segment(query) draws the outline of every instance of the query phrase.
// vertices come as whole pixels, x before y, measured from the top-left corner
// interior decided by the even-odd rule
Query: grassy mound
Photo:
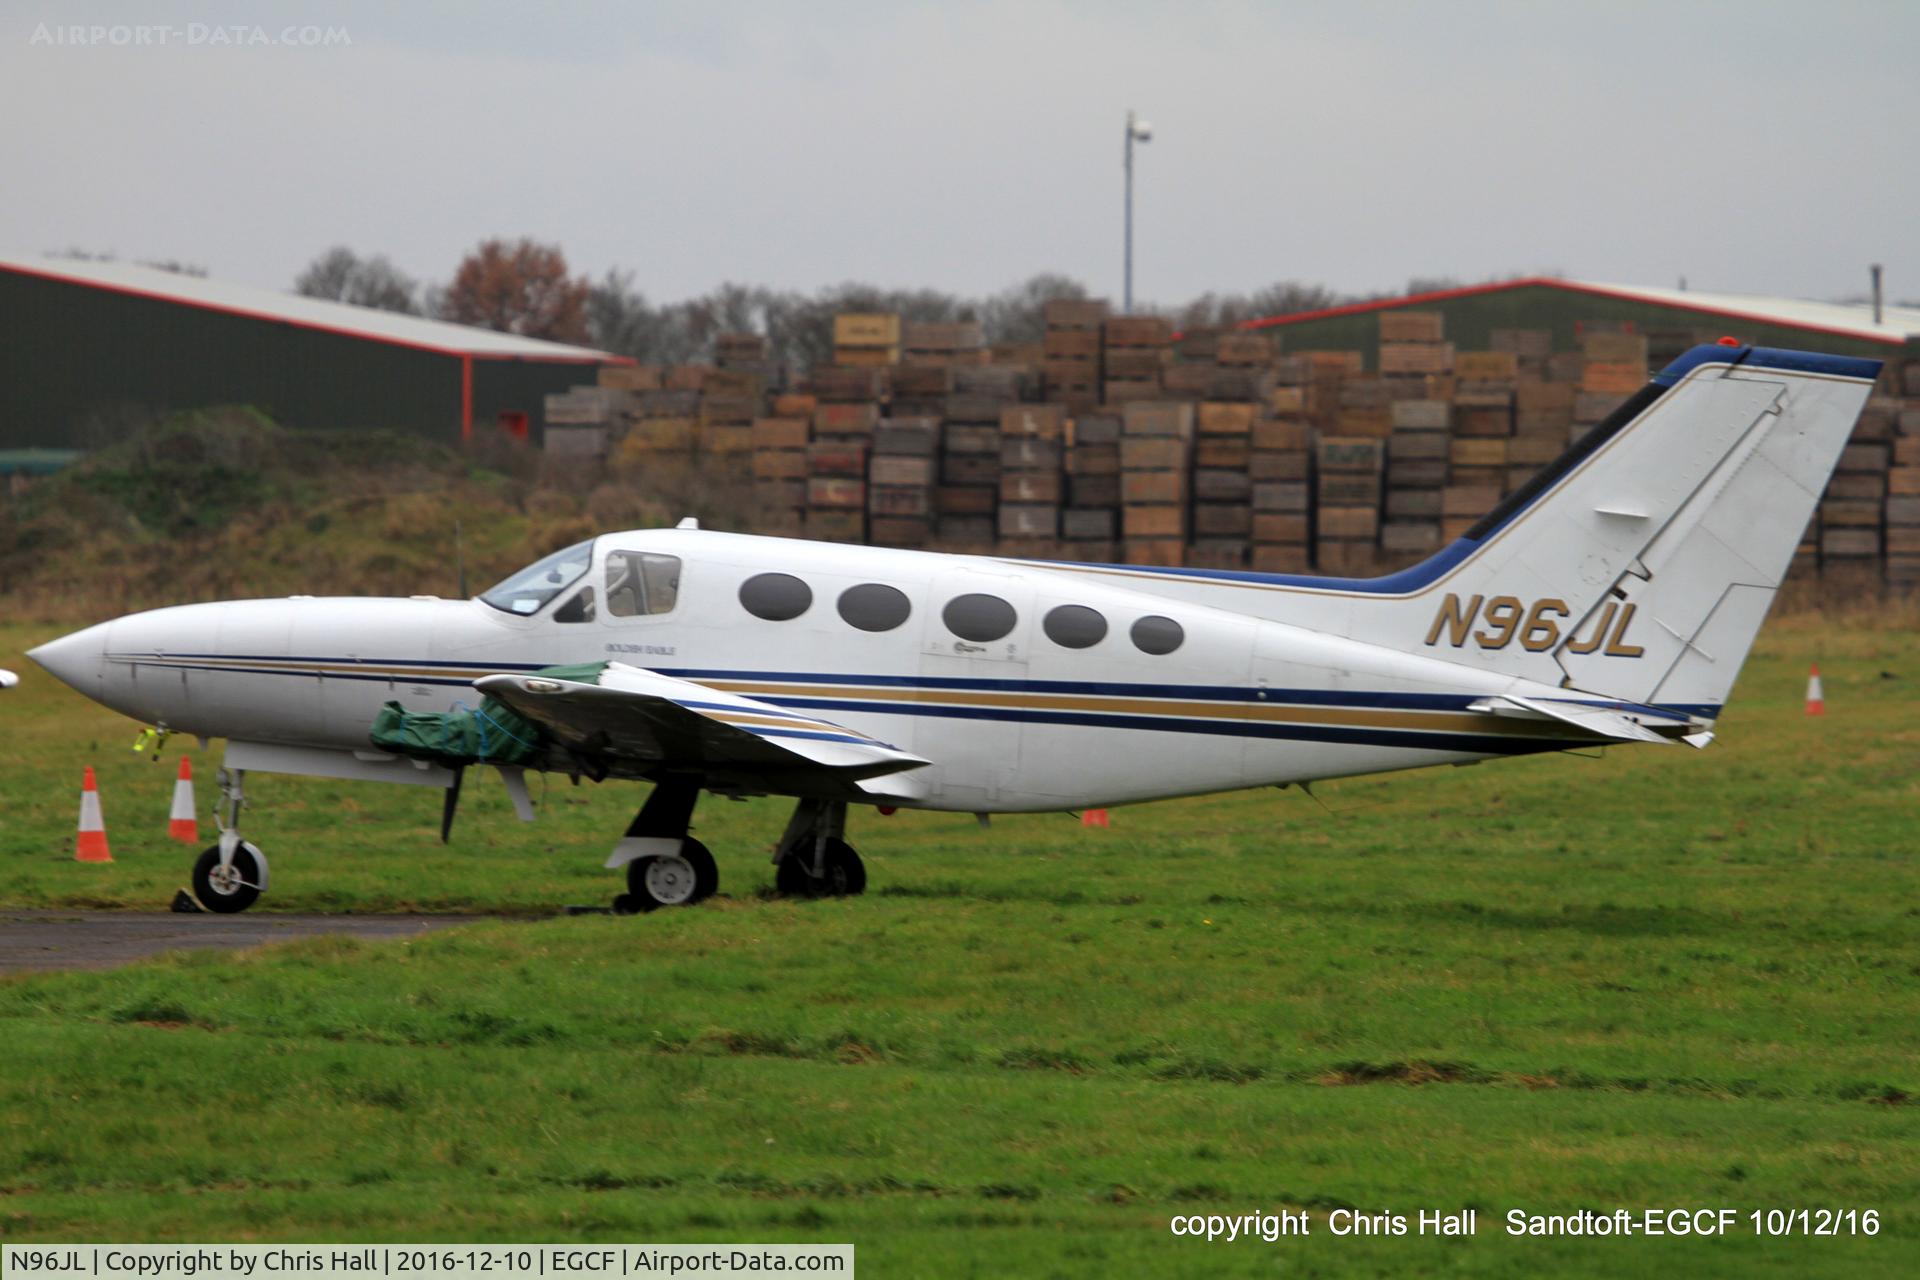
[[[16,621],[89,621],[165,604],[290,594],[457,595],[478,590],[548,551],[603,531],[664,524],[692,512],[735,528],[746,509],[738,484],[660,472],[615,484],[546,475],[536,452],[499,445],[464,452],[404,434],[370,431],[304,431],[281,428],[253,409],[228,407],[176,415],[36,486],[0,510],[0,615]]]

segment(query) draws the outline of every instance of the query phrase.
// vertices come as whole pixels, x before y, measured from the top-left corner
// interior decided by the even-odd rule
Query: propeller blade
[[[441,827],[441,839],[443,844],[450,844],[450,834],[459,802],[464,772],[464,765],[453,768],[452,780],[444,793]]]

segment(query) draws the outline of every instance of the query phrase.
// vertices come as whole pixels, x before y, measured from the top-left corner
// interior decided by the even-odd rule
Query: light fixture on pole
[[[1132,310],[1133,281],[1133,155],[1135,142],[1147,143],[1152,139],[1152,127],[1147,121],[1137,119],[1133,111],[1129,109],[1126,126],[1124,162],[1125,184],[1123,314],[1130,314]]]

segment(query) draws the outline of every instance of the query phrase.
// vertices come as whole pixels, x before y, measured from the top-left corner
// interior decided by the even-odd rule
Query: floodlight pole
[[[1125,190],[1124,211],[1123,314],[1131,314],[1133,295],[1133,189],[1134,147],[1136,140],[1144,143],[1151,140],[1151,128],[1148,122],[1137,120],[1134,112],[1130,109],[1127,114],[1124,153]]]

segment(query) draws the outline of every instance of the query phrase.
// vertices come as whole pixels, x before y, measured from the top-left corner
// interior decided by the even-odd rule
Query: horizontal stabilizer
[[[1583,702],[1504,695],[1471,704],[1470,710],[1488,714],[1560,721],[1601,739],[1669,743],[1674,738],[1654,732],[1642,723],[1642,719],[1656,719],[1663,723],[1686,724],[1684,718],[1676,720],[1672,715],[1649,708],[1636,708],[1624,711],[1612,706]]]

